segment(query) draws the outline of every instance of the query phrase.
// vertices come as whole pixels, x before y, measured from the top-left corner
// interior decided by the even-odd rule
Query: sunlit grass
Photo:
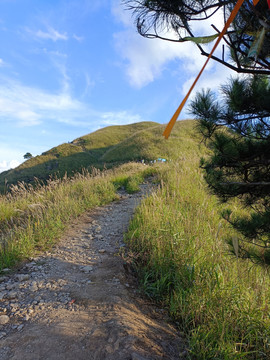
[[[220,215],[223,207],[214,196],[210,195],[199,167],[199,156],[207,156],[207,151],[194,131],[194,121],[178,122],[172,135],[166,144],[160,141],[160,135],[164,127],[154,125],[150,132],[140,133],[141,139],[128,133],[129,139],[103,154],[108,159],[132,153],[135,144],[140,145],[144,155],[162,156],[168,159],[167,163],[154,168],[137,164],[125,164],[118,169],[100,173],[76,175],[70,179],[51,179],[46,186],[40,185],[35,187],[21,183],[13,188],[10,194],[0,197],[0,227],[1,235],[0,268],[9,267],[30,256],[37,251],[49,248],[56,242],[71,220],[92,207],[112,201],[116,196],[115,190],[124,186],[130,193],[136,191],[143,177],[157,171],[160,185],[157,191],[143,202],[131,223],[127,238],[130,248],[130,253],[137,267],[142,287],[146,295],[157,301],[168,310],[172,318],[189,339],[189,357],[197,360],[270,359],[270,313],[269,309],[270,289],[269,272],[249,262],[238,259],[232,255],[225,239],[239,236]],[[235,201],[231,207],[234,213],[245,211]],[[99,137],[102,141],[109,140],[109,131],[106,138]]]
[[[171,315],[181,329],[186,332],[190,340],[190,357],[194,359],[270,359],[270,319],[269,314],[270,284],[269,275],[267,271],[248,262],[238,260],[230,254],[225,239],[229,236],[233,236],[233,230],[220,216],[221,206],[216,199],[208,193],[202,174],[198,167],[198,156],[195,154],[185,160],[162,166],[159,171],[161,182],[160,189],[142,204],[131,224],[127,240],[136,261],[143,290],[150,297],[155,299],[168,308]]]
[[[38,183],[34,186],[21,183],[11,187],[11,192],[0,197],[0,270],[6,267],[12,267],[22,260],[33,255],[36,251],[49,249],[56,243],[60,236],[68,225],[70,221],[91,208],[111,202],[117,197],[116,191],[119,177],[127,186],[131,182],[138,187],[138,181],[143,181],[144,177],[153,172],[153,169],[143,165],[135,164],[126,164],[117,169],[103,172],[95,170],[90,173],[77,174],[71,178],[64,177],[63,179],[51,179],[44,185]]]

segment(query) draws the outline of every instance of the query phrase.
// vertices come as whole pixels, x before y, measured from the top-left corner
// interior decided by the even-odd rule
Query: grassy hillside
[[[115,195],[115,187],[124,186],[131,192],[138,189],[138,183],[143,178],[140,174],[154,171],[153,167],[136,163],[132,166],[128,163],[109,171],[105,171],[102,176],[96,177],[85,171],[82,175],[78,173],[70,177],[52,178],[44,185],[40,182],[34,187],[30,184],[20,182],[16,185],[10,185],[10,191],[5,195],[0,195],[0,268],[12,265],[36,249],[50,246],[66,224],[66,220],[91,207],[113,199]],[[185,159],[187,153],[200,152],[200,146],[195,134],[193,121],[184,121],[177,123],[172,137],[167,142],[162,136],[164,125],[152,123],[142,123],[125,126],[109,127],[78,139],[74,140],[72,144],[64,144],[50,150],[42,155],[27,161],[19,167],[5,175],[17,174],[18,180],[24,180],[23,174],[28,171],[31,176],[42,177],[45,172],[47,164],[58,160],[62,167],[70,160],[73,164],[77,160],[79,165],[82,166],[81,158],[85,155],[102,158],[108,162],[128,161],[133,158],[155,159],[159,157],[164,157],[170,159]],[[98,156],[93,156],[94,152],[98,153]],[[83,146],[86,150],[82,151]]]
[[[62,144],[26,161],[16,168],[0,174],[0,191],[4,192],[6,184],[10,185],[21,181],[33,183],[34,178],[45,180],[55,173],[58,177],[62,177],[67,173],[68,177],[84,169],[90,170],[93,167],[103,169],[104,165],[108,168],[130,161],[134,161],[143,159],[148,160],[153,160],[161,157],[169,159],[174,158],[175,154],[184,146],[186,150],[193,146],[192,136],[194,136],[192,121],[180,121],[176,125],[172,135],[169,140],[165,140],[162,134],[165,126],[154,122],[143,122],[129,125],[119,126],[112,126],[101,129],[95,132],[76,139],[70,143]]]
[[[12,185],[9,192],[5,195],[0,195],[0,275],[3,268],[16,266],[21,261],[32,256],[37,252],[51,248],[57,241],[59,237],[70,223],[70,221],[91,208],[110,202],[118,198],[116,191],[118,188],[124,186],[129,193],[131,193],[139,190],[138,186],[144,179],[144,177],[152,174],[154,169],[139,163],[128,163],[116,168],[102,172],[96,168],[91,174],[86,171],[82,174],[78,173],[69,178],[66,176],[61,179],[51,179],[45,184],[36,184],[35,188],[31,184],[20,183],[17,185]]]
[[[39,156],[34,157],[26,161],[16,168],[0,174],[0,190],[4,188],[6,182],[9,184],[15,183],[19,181],[32,182],[35,177],[43,180],[48,179],[50,175],[56,174],[61,177],[66,173],[70,175],[83,169],[89,169],[93,166],[100,168],[106,163],[108,167],[130,160],[135,160],[144,157],[144,153],[139,151],[132,153],[133,152],[126,153],[124,148],[121,155],[121,149],[116,160],[112,156],[106,157],[106,153],[111,150],[116,146],[121,147],[121,143],[130,137],[134,139],[142,133],[146,131],[151,131],[152,127],[161,126],[157,123],[151,122],[142,122],[134,124],[122,126],[111,126],[81,137],[76,139],[70,143],[65,143],[55,147],[45,152]]]
[[[21,184],[12,187],[10,193],[0,196],[0,268],[9,267],[39,250],[43,250],[52,246],[71,219],[92,207],[112,201],[116,197],[115,188],[125,185],[132,192],[145,175],[156,172],[160,185],[156,192],[143,202],[132,221],[126,238],[130,250],[129,259],[136,266],[144,293],[167,309],[178,326],[186,335],[189,340],[189,353],[181,357],[197,360],[234,360],[238,359],[259,360],[270,360],[270,313],[269,309],[270,289],[269,271],[231,255],[225,239],[240,237],[219,214],[224,207],[209,193],[198,160],[208,152],[196,134],[194,121],[180,121],[176,125],[168,142],[162,138],[163,125],[152,123],[143,123],[120,127],[110,127],[73,141],[71,148],[74,153],[67,155],[70,143],[50,150],[40,157],[56,156],[56,160],[69,157],[73,159],[81,154],[86,154],[102,162],[115,163],[133,158],[153,159],[160,156],[170,159],[167,163],[147,166],[137,163],[122,164],[119,168],[96,174],[78,174],[69,179],[50,180],[47,185],[34,188],[30,185]],[[232,205],[233,213],[246,211],[235,200]]]
[[[219,203],[216,197],[210,194],[199,166],[199,158],[208,151],[196,141],[196,137],[188,135],[191,123],[185,124],[178,123],[174,136],[178,137],[174,150],[175,160],[159,166],[158,173],[160,180],[160,188],[141,205],[132,221],[126,239],[129,245],[131,259],[136,265],[142,288],[145,294],[158,302],[167,309],[181,330],[185,332],[191,343],[187,359],[202,360],[229,360],[244,359],[257,360],[270,359],[270,313],[269,309],[270,289],[269,271],[247,260],[237,259],[228,248],[227,240],[242,237],[219,215],[226,205]],[[232,216],[240,212],[247,214],[247,209],[243,209],[237,201],[233,200],[230,207],[233,211]],[[189,136],[179,142],[180,133]]]

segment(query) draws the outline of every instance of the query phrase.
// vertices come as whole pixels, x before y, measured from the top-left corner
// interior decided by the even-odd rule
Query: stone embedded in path
[[[89,272],[93,271],[93,267],[89,265],[90,266],[82,266],[81,265],[80,270],[85,273],[91,273]]]
[[[38,287],[36,282],[33,282],[29,288],[30,291],[34,292],[38,290]]]
[[[154,325],[156,320],[145,320],[145,315],[140,310],[141,301],[135,303],[133,299],[139,295],[125,290],[129,285],[123,276],[122,261],[114,256],[121,246],[125,246],[122,241],[122,234],[127,225],[130,210],[128,204],[124,206],[112,206],[106,215],[98,213],[100,225],[96,222],[83,223],[84,229],[88,226],[89,230],[82,231],[80,222],[75,227],[51,253],[47,253],[42,257],[32,259],[30,264],[20,269],[19,274],[7,274],[2,283],[3,275],[0,279],[0,315],[9,315],[2,319],[4,325],[0,325],[0,360],[17,359],[27,359],[37,354],[41,357],[51,358],[60,354],[61,359],[71,360],[75,358],[82,359],[93,356],[98,359],[112,358],[116,359],[147,360],[154,359],[156,351],[163,351],[166,359],[177,360],[177,356],[170,357],[169,353],[174,345],[173,341],[168,341],[162,350],[161,337],[159,327]],[[149,340],[144,338],[147,328],[154,333]],[[13,292],[17,295],[15,299],[8,299],[8,294]],[[177,337],[175,348],[178,356],[179,341]],[[55,335],[55,328],[61,337]],[[73,237],[75,229],[78,236]],[[72,335],[72,344],[68,335]]]
[[[4,325],[8,323],[9,321],[9,316],[5,315],[1,315],[0,318],[0,325]]]
[[[11,290],[15,288],[16,286],[16,284],[7,284],[6,287],[7,290]]]
[[[19,281],[25,281],[30,279],[30,275],[28,274],[19,274],[16,276]]]
[[[9,268],[6,268],[2,269],[2,271],[3,273],[7,273],[11,271]]]
[[[14,299],[18,297],[18,293],[14,291],[12,291],[6,294],[6,299],[10,300]]]

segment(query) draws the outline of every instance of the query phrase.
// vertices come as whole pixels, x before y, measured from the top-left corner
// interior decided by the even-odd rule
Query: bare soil
[[[119,254],[124,246],[123,237],[135,208],[150,189],[150,185],[144,184],[140,193],[129,195],[122,193],[119,200],[109,205],[88,213],[72,224],[57,246],[50,252],[42,254],[15,272],[0,278],[0,317],[3,323],[0,327],[0,359],[27,360],[70,360],[81,360],[86,359],[105,360],[187,359],[184,340],[170,322],[165,311],[152,304],[141,296],[134,277]]]

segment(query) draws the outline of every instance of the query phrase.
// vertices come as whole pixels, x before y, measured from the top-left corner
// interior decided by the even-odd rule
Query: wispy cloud
[[[2,172],[7,170],[12,169],[18,166],[20,163],[19,161],[15,160],[8,161],[4,160],[5,161],[0,162],[0,173],[2,173]]]
[[[118,1],[114,1],[113,12],[116,19],[125,26],[125,30],[114,34],[115,47],[124,61],[122,65],[125,70],[130,85],[136,88],[141,88],[152,82],[161,76],[165,68],[166,70],[172,61],[178,60],[179,64],[174,72],[178,74],[179,79],[183,74],[191,79],[194,75],[198,73],[206,60],[200,53],[195,44],[191,42],[177,43],[156,39],[151,40],[141,37],[137,32],[129,11],[125,11]],[[206,35],[212,34],[214,31],[211,26],[211,23],[222,24],[222,13],[218,13],[213,17],[206,21],[196,21],[193,25],[193,30],[195,34]],[[212,85],[218,86],[224,78],[224,74],[231,73],[223,67],[224,71],[221,76],[216,76],[214,80],[211,74],[211,81]],[[217,72],[222,68],[213,61],[211,61],[206,68],[206,72]],[[172,37],[172,34],[167,33],[165,36]],[[186,81],[183,88],[186,88]]]
[[[25,28],[26,31],[31,34],[34,38],[38,39],[47,40],[51,40],[54,42],[61,40],[63,41],[67,41],[69,38],[69,37],[66,32],[62,33],[61,33],[54,28],[50,26],[47,26],[47,28],[44,32],[44,30],[39,30],[35,31],[28,28]]]
[[[79,36],[75,34],[74,35],[73,33],[72,38],[74,38],[76,41],[81,42],[85,39],[84,38],[83,36]]]
[[[134,88],[140,88],[152,82],[160,76],[169,62],[175,60],[175,59],[184,60],[189,57],[189,61],[188,66],[194,71],[202,64],[202,60],[198,57],[190,58],[189,54],[194,53],[196,50],[194,44],[188,43],[182,44],[180,49],[179,44],[158,40],[148,40],[139,36],[134,31],[129,29],[125,31],[114,35],[115,43],[120,54],[125,61],[124,66],[129,82]]]
[[[47,39],[51,40],[55,42],[59,40],[68,40],[68,37],[66,33],[62,33],[62,34],[53,28],[51,27],[49,28],[48,28],[47,32],[46,32],[39,30],[35,33],[36,37],[43,39]]]
[[[15,147],[11,145],[4,144],[1,140],[0,149],[1,158],[0,163],[0,172],[14,168],[24,161],[23,157],[23,153],[19,150],[15,149]]]
[[[52,57],[65,59],[69,56],[67,54],[62,52],[58,50],[48,50],[48,49],[44,47],[42,50],[42,51],[43,53],[48,55]],[[41,50],[36,50],[36,52],[40,52]]]
[[[142,117],[140,115],[136,114],[129,113],[128,111],[120,111],[118,112],[106,112],[102,114],[101,115],[101,122],[103,126],[114,125],[121,125],[130,124],[143,121]]]
[[[0,119],[13,122],[20,126],[30,126],[37,125],[46,119],[53,119],[57,120],[57,118],[62,117],[69,113],[79,111],[80,114],[85,106],[66,92],[62,91],[58,93],[50,93],[38,88],[26,86],[14,80],[8,79],[1,79],[0,90]]]
[[[68,93],[50,93],[38,88],[32,88],[11,80],[4,82],[1,78],[0,85],[0,123],[3,129],[2,136],[4,141],[6,133],[9,138],[11,132],[25,134],[25,142],[31,141],[19,146],[14,144],[14,149],[10,148],[10,145],[0,144],[0,172],[4,171],[17,166],[22,162],[24,153],[29,150],[27,145],[31,146],[31,153],[39,154],[51,147],[57,145],[61,142],[74,139],[76,134],[90,133],[100,128],[111,125],[120,125],[129,124],[146,120],[139,115],[126,109],[107,111],[93,108],[89,103],[85,103],[73,97]],[[66,135],[58,137],[53,134],[54,141],[50,139],[51,129],[58,129]],[[30,133],[36,134],[32,139]],[[39,139],[42,134],[42,141]]]
[[[91,78],[88,72],[85,72],[84,76],[85,80],[85,86],[84,90],[82,94],[82,98],[83,97],[87,96],[90,92],[95,86],[95,81],[91,79]]]
[[[139,115],[131,113],[128,111],[103,111],[92,108],[88,103],[85,103],[75,98],[65,89],[58,93],[50,93],[38,88],[30,87],[24,85],[16,81],[9,79],[1,79],[0,86],[0,121],[9,122],[21,127],[32,126],[36,126],[44,122],[53,121],[79,127],[85,127],[92,128],[96,126],[93,124],[98,122],[102,127],[111,124],[119,125],[127,123],[138,122],[143,120]]]

